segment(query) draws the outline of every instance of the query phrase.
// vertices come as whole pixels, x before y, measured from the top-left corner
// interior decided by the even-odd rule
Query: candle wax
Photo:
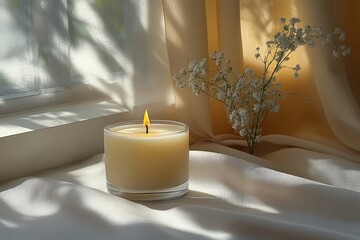
[[[188,131],[182,131],[184,128],[180,126],[168,124],[151,124],[149,127],[149,133],[145,134],[145,127],[141,124],[131,124],[114,127],[111,131],[111,134],[105,133],[104,139],[107,179],[109,183],[121,189],[144,190],[166,189],[180,185],[184,183],[188,180],[189,168],[189,150]]]

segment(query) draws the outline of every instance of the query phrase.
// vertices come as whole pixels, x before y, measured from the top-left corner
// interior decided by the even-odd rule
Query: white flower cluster
[[[191,87],[196,96],[202,92],[212,97],[225,104],[229,111],[229,119],[232,126],[247,142],[249,148],[249,152],[253,153],[256,145],[260,142],[262,129],[263,124],[269,112],[279,112],[280,108],[279,101],[283,99],[285,95],[281,90],[281,83],[277,81],[276,74],[283,69],[292,69],[294,78],[298,78],[301,68],[298,63],[294,67],[290,67],[285,64],[289,59],[290,54],[301,46],[315,47],[318,40],[323,44],[331,44],[336,47],[333,52],[335,57],[344,56],[350,53],[350,48],[338,43],[345,41],[345,34],[337,27],[332,34],[325,34],[323,26],[315,27],[307,25],[303,28],[297,26],[301,21],[297,18],[292,18],[287,21],[285,18],[281,18],[282,30],[274,35],[273,39],[266,42],[266,51],[261,51],[260,46],[256,48],[255,58],[262,62],[264,71],[260,74],[256,74],[252,69],[248,68],[241,74],[237,78],[234,74],[229,60],[225,59],[223,52],[212,51],[210,58],[216,65],[216,71],[211,71],[207,70],[206,59],[204,58],[197,62],[193,59],[182,69],[173,78],[177,86],[181,88]],[[286,93],[295,95],[295,93]]]
[[[201,59],[198,63],[194,60],[193,60],[188,64],[186,68],[181,68],[178,75],[174,75],[173,79],[176,81],[176,86],[183,89],[187,87],[191,87],[196,95],[199,95],[202,90],[203,92],[206,88],[206,83],[205,78],[207,74],[206,67],[206,58]],[[184,81],[177,81],[179,80],[183,77],[187,76],[188,74],[188,78]]]

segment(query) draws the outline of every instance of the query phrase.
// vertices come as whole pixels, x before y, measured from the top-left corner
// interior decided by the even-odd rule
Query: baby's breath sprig
[[[265,120],[269,112],[280,112],[280,107],[279,102],[287,95],[295,95],[306,101],[306,98],[302,97],[295,92],[285,92],[281,91],[281,83],[277,80],[276,76],[279,71],[286,69],[293,71],[293,77],[298,79],[301,68],[299,64],[292,66],[285,65],[290,58],[290,55],[302,46],[306,46],[310,48],[316,47],[319,42],[323,45],[330,44],[334,47],[333,52],[334,57],[345,56],[350,53],[350,48],[342,44],[345,39],[345,34],[340,28],[336,28],[332,33],[325,33],[323,26],[314,26],[306,25],[303,27],[298,26],[301,20],[294,17],[287,20],[281,17],[280,22],[282,26],[281,31],[277,32],[272,39],[266,42],[266,46],[264,50],[259,47],[256,47],[255,58],[261,62],[263,66],[263,71],[260,75],[255,73],[251,68],[246,68],[244,72],[237,76],[233,73],[233,69],[230,64],[230,60],[225,59],[223,52],[212,51],[210,58],[216,65],[216,70],[211,72],[207,69],[206,58],[204,58],[199,61],[193,60],[188,62],[184,68],[179,71],[173,78],[177,87],[184,88],[191,87],[194,93],[197,95],[204,93],[223,103],[229,111],[229,119],[232,126],[246,141],[248,145],[249,152],[253,154],[256,146],[261,141],[262,127]]]

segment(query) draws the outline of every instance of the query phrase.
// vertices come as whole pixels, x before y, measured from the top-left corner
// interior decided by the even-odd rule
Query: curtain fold
[[[171,74],[177,73],[186,63],[187,59],[200,59],[208,56],[212,50],[222,50],[227,58],[231,59],[235,73],[240,73],[247,67],[251,67],[257,71],[261,70],[261,65],[254,57],[256,46],[264,47],[266,41],[271,39],[281,26],[279,21],[280,17],[289,18],[293,16],[301,18],[302,24],[323,25],[328,31],[332,31],[336,26],[344,29],[348,37],[344,44],[351,46],[353,52],[344,58],[333,58],[331,48],[319,46],[315,49],[307,49],[303,47],[293,54],[289,63],[295,66],[298,62],[302,68],[299,79],[294,80],[291,71],[282,73],[279,77],[285,90],[295,91],[304,96],[309,97],[309,104],[290,96],[281,102],[281,112],[269,115],[264,125],[264,140],[270,142],[277,142],[272,138],[273,134],[279,134],[296,139],[315,142],[336,148],[352,154],[355,158],[360,157],[360,126],[359,93],[353,89],[359,89],[358,74],[356,70],[356,56],[359,50],[356,42],[359,37],[353,33],[352,28],[356,32],[359,25],[359,20],[350,21],[346,19],[346,12],[359,6],[358,1],[343,1],[339,0],[325,1],[274,0],[270,1],[264,0],[188,1],[173,1],[163,0],[168,51]],[[217,136],[223,133],[229,134],[227,138],[238,139],[237,133],[233,132],[227,119],[227,115],[223,106],[205,95],[195,96],[190,89],[180,90],[174,86],[176,97],[175,102],[179,118],[190,125],[192,131],[192,141],[206,137],[224,142],[224,137]],[[355,17],[356,11],[352,11],[350,16]],[[282,146],[287,145],[282,140]]]
[[[309,57],[312,68],[313,77],[319,94],[326,118],[332,130],[338,139],[347,146],[355,150],[360,150],[360,110],[352,91],[349,83],[349,79],[343,59],[332,58],[332,52],[325,48],[318,48],[313,51],[309,51]],[[326,26],[337,27],[338,23],[333,17],[337,11],[337,7],[338,2],[334,1],[330,4],[324,1],[311,2],[305,0],[302,7],[305,16],[317,24],[323,24]],[[355,61],[354,52],[350,57]],[[350,4],[347,2],[345,5]]]
[[[184,67],[189,60],[194,58],[199,59],[207,56],[208,48],[205,1],[197,1],[189,0],[181,1],[171,0],[163,1],[167,46],[169,58],[170,70],[173,76],[179,69]],[[212,135],[211,128],[211,124],[209,100],[206,96],[196,96],[190,91],[182,91],[174,86],[174,90],[176,106],[177,119],[190,125],[191,132],[190,141],[193,142],[198,138],[207,137]]]

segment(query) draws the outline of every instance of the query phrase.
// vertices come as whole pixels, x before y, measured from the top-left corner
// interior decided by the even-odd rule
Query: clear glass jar
[[[113,194],[119,196],[132,200],[139,201],[161,200],[179,197],[187,193],[188,189],[189,169],[189,128],[186,124],[174,121],[164,120],[152,120],[147,133],[142,121],[131,121],[115,123],[104,128],[104,139],[105,161],[107,184],[108,191]]]

